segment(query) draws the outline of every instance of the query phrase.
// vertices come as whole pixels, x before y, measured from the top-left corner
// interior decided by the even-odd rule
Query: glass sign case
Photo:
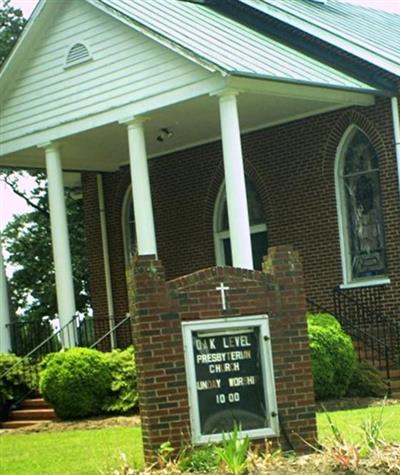
[[[274,437],[278,435],[278,422],[268,319],[267,315],[255,316],[182,323],[185,352],[185,360],[191,415],[192,437],[193,443],[198,444],[221,440],[224,433],[231,432],[236,424],[241,427],[242,434],[254,438]]]

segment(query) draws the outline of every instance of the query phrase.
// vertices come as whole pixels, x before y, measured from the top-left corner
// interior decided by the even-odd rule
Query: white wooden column
[[[1,242],[0,240],[0,353],[6,353],[11,352],[11,347],[10,328],[6,326],[10,323],[10,312],[7,287],[7,283],[2,253]]]
[[[153,255],[157,256],[157,251],[155,230],[149,176],[144,131],[144,123],[146,119],[142,118],[136,118],[126,122],[128,134],[130,161],[130,166],[135,222],[136,236],[139,255]]]
[[[236,94],[234,91],[227,91],[219,95],[219,102],[224,164],[226,191],[228,215],[233,266],[246,269],[253,269],[253,263],[249,219],[242,152],[239,120],[237,107]]]
[[[56,144],[49,143],[44,145],[46,158],[46,163],[48,183],[48,191],[50,216],[53,254],[55,269],[56,288],[58,311],[61,326],[65,325],[74,317],[76,310],[73,281],[72,266],[68,231],[64,189],[60,151]],[[65,346],[73,346],[72,337],[69,342],[65,339]]]

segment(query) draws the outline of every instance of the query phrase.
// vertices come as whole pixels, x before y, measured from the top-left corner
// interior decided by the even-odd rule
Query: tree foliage
[[[2,65],[8,56],[22,31],[25,25],[26,21],[21,10],[19,8],[15,8],[10,5],[10,0],[0,0],[0,66]]]
[[[0,176],[17,194],[22,195],[34,210],[18,215],[7,225],[2,234],[3,244],[6,251],[6,263],[14,269],[13,274],[9,281],[12,304],[24,318],[37,319],[47,316],[54,317],[57,313],[57,307],[54,266],[51,242],[51,236],[46,177],[43,172],[32,172],[36,182],[36,186],[28,196],[20,190],[18,182],[21,172],[7,172],[3,171]],[[66,202],[73,270],[75,295],[77,310],[85,314],[90,305],[85,239],[83,220],[83,208],[81,200],[74,200],[71,195],[71,190],[66,189]]]

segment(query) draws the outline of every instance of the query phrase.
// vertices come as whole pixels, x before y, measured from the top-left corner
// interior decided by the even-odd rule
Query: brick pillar
[[[269,255],[264,261],[264,274],[260,272],[226,267],[210,268],[166,283],[164,270],[160,262],[153,256],[136,257],[127,277],[130,300],[130,310],[134,320],[134,341],[136,353],[139,399],[142,422],[143,438],[146,464],[155,462],[157,450],[163,442],[169,441],[175,449],[190,441],[190,421],[181,325],[182,321],[210,320],[223,317],[232,319],[242,316],[269,314],[272,353],[278,411],[281,429],[280,443],[283,447],[303,450],[307,448],[303,441],[314,443],[316,433],[313,385],[305,315],[306,307],[302,269],[298,255],[289,245],[271,249]],[[215,289],[222,281],[229,286],[229,314],[222,308],[220,296]]]
[[[130,311],[134,321],[134,342],[135,346],[140,410],[142,426],[145,460],[147,464],[154,463],[157,450],[163,442],[169,441],[174,448],[180,448],[182,439],[189,440],[189,411],[188,406],[180,319],[178,313],[168,312],[169,304],[164,269],[159,261],[153,256],[139,256],[134,259],[132,271],[128,273],[128,285],[130,297]]]
[[[276,313],[271,319],[271,339],[273,354],[276,388],[282,436],[284,440],[286,434],[295,450],[306,450],[310,448],[303,442],[315,443],[316,433],[315,410],[315,403],[306,317],[307,308],[302,266],[298,253],[290,246],[278,246],[270,249],[268,256],[264,258],[263,271],[271,276],[276,287],[276,298],[277,302]]]

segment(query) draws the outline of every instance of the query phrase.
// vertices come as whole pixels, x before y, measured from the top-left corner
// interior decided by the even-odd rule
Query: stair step
[[[24,409],[38,408],[39,409],[51,409],[52,407],[49,403],[42,398],[34,398],[32,399],[26,399],[21,403],[20,407]]]
[[[55,414],[53,409],[20,409],[11,411],[9,415],[9,419],[13,421],[20,420],[18,421],[29,420],[37,420],[35,421],[49,420],[55,418]]]
[[[396,379],[396,380],[391,379],[391,387],[392,389],[396,389],[400,390],[400,380]]]
[[[11,421],[7,421],[0,424],[0,428],[3,429],[19,429],[19,428],[31,426],[39,423],[52,422],[49,420],[13,420]]]

